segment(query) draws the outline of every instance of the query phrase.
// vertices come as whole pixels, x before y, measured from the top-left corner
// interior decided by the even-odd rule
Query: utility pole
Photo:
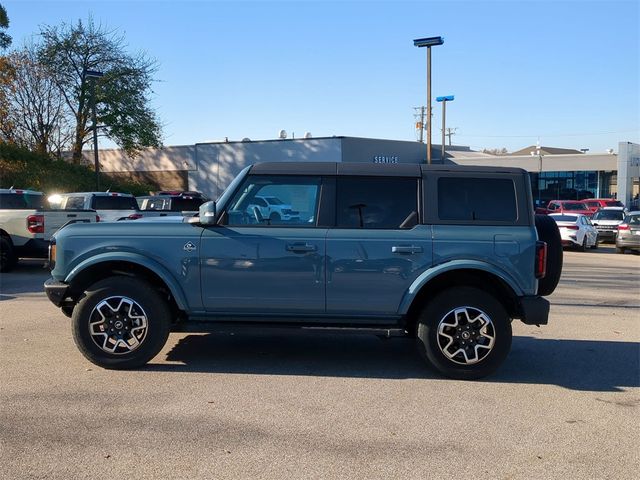
[[[448,127],[450,128],[446,128],[446,132],[445,134],[448,138],[448,145],[450,146],[452,145],[451,141],[451,137],[456,134],[457,127],[452,127],[454,128]]]

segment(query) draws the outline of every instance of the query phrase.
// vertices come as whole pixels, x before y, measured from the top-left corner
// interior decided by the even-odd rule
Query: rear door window
[[[417,178],[391,177],[382,178],[370,177],[338,177],[336,186],[337,190],[336,203],[336,227],[341,228],[392,229],[411,228],[418,223],[418,182]]]

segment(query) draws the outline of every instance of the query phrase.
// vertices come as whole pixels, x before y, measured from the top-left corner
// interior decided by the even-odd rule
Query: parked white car
[[[563,246],[570,247],[575,247],[584,251],[589,247],[593,249],[598,248],[599,242],[598,235],[598,231],[587,216],[580,214],[551,214],[550,217],[554,219],[558,225],[561,236]]]

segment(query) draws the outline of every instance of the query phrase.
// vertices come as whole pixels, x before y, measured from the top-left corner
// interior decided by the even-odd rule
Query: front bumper
[[[65,283],[56,280],[51,278],[44,282],[44,289],[47,296],[52,303],[58,307],[61,307],[68,296],[69,289],[69,285]]]
[[[601,229],[597,228],[598,233],[598,237],[600,241],[609,241],[607,240],[615,241],[615,240],[617,236],[617,228],[616,230],[606,229]]]
[[[528,325],[544,325],[548,324],[548,319],[550,307],[550,303],[545,298],[538,296],[526,296],[520,298],[521,321]]]

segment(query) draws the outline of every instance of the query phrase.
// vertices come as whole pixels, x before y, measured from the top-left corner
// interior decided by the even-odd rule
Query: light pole
[[[414,46],[421,48],[422,47],[427,47],[427,147],[426,151],[427,157],[427,163],[431,164],[431,107],[431,46],[443,45],[444,39],[438,36],[439,37],[431,37],[416,39],[413,40]]]
[[[103,77],[104,73],[99,71],[91,70],[84,70],[84,78],[91,80],[92,115],[93,129],[94,157],[94,163],[96,186],[96,191],[99,191],[100,187],[99,170],[98,144],[97,135],[96,99],[95,84],[98,78]]]
[[[442,102],[442,141],[441,158],[441,162],[444,162],[445,156],[445,147],[446,125],[446,102],[455,100],[453,95],[449,95],[447,96],[441,96],[436,98],[437,102]]]

